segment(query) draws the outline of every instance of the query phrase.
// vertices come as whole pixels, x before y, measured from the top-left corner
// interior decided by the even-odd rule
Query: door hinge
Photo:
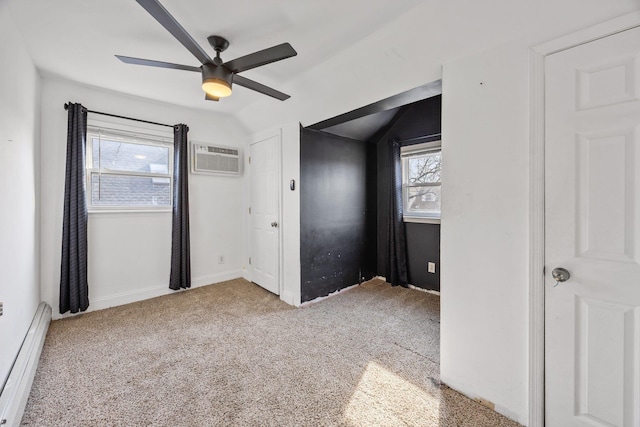
[[[251,257],[249,257],[249,263],[251,266],[252,262]]]
[[[251,207],[249,207],[249,208],[248,211],[249,209],[249,214],[251,214]]]
[[[249,156],[248,159],[249,164],[251,164],[251,156]]]

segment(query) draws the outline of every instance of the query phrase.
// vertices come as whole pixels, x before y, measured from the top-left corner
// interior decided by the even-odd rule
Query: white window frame
[[[92,174],[99,174],[105,176],[133,176],[155,178],[168,178],[171,195],[173,187],[173,168],[174,150],[173,141],[166,132],[148,133],[129,130],[124,127],[119,128],[88,124],[86,140],[86,178],[85,187],[88,209],[89,213],[108,212],[171,212],[173,207],[173,197],[170,197],[170,204],[161,206],[148,205],[136,206],[117,205],[111,206],[96,206],[92,204],[92,187],[91,182]],[[93,160],[94,156],[92,139],[97,136],[111,139],[120,140],[128,144],[137,144],[145,146],[155,146],[169,149],[168,173],[164,174],[115,170],[101,167],[93,169]]]
[[[432,214],[408,212],[408,199],[409,195],[408,188],[412,187],[441,186],[442,182],[431,184],[424,184],[412,185],[408,184],[409,174],[407,165],[409,157],[417,155],[421,153],[437,152],[441,152],[441,140],[428,142],[406,146],[402,146],[400,150],[402,177],[403,214],[403,222],[433,223],[438,224],[441,222],[441,212],[437,214]]]

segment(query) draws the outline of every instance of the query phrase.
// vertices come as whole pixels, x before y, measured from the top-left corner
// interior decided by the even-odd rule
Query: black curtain
[[[84,311],[89,307],[87,273],[87,226],[88,214],[85,188],[86,184],[85,175],[86,131],[87,110],[80,104],[67,104],[68,116],[67,149],[63,225],[60,289],[59,308],[60,313]]]
[[[173,202],[172,235],[171,267],[169,288],[175,290],[182,288],[190,288],[191,284],[190,253],[189,218],[188,175],[188,151],[187,140],[188,126],[180,124],[174,127],[174,160],[173,183]]]
[[[402,176],[400,152],[400,143],[396,140],[390,140],[389,145],[391,166],[390,171],[389,225],[387,239],[389,246],[388,254],[389,258],[387,265],[388,269],[385,275],[388,282],[392,285],[400,285],[406,287],[408,283],[406,251],[406,247],[405,228],[403,220],[402,181]]]

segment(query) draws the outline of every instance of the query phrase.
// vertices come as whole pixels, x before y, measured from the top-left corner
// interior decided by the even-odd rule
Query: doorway
[[[532,51],[532,188],[531,329],[530,426],[639,425],[640,409],[636,406],[640,396],[640,287],[640,271],[637,260],[637,240],[638,139],[640,102],[637,84],[640,79],[637,63],[640,52],[639,36],[640,16],[632,14],[539,46]]]
[[[639,207],[640,135],[640,102],[637,84],[640,80],[640,70],[635,65],[640,57],[640,27],[550,55],[546,61],[545,224],[545,263],[547,267],[545,305],[546,422],[551,426],[571,425],[576,426],[631,426],[640,424],[640,255]]]
[[[250,144],[250,205],[249,209],[251,250],[250,265],[252,281],[267,290],[277,295],[280,295],[280,235],[279,231],[280,215],[280,169],[281,148],[280,133]]]

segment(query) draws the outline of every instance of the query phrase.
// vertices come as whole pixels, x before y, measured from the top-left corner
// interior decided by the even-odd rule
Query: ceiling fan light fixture
[[[232,84],[233,74],[228,70],[222,66],[217,66],[213,64],[206,64],[202,66],[202,88],[208,95],[216,98],[220,98],[230,96],[232,93]]]
[[[208,95],[219,98],[230,96],[232,92],[231,86],[227,82],[223,80],[215,79],[207,79],[203,81],[202,88]]]

